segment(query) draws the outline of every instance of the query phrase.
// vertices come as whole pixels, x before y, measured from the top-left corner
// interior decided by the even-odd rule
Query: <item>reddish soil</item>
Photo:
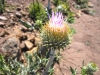
[[[59,64],[55,64],[54,68],[54,70],[55,68],[54,75],[71,75],[71,73],[69,69],[70,65],[71,66],[74,68],[78,67],[77,68],[79,74],[80,72],[80,67],[82,66],[82,62],[84,59],[85,64],[89,63],[90,62],[95,62],[98,66],[100,69],[100,57],[99,59],[100,55],[100,15],[99,17],[100,13],[100,0],[89,0],[93,3],[94,7],[93,9],[95,10],[95,15],[93,16],[88,15],[83,13],[82,14],[80,18],[76,18],[75,23],[71,25],[75,29],[77,33],[75,35],[74,33],[73,39],[71,43],[65,50],[61,52],[62,56],[61,60],[60,58],[60,62]],[[21,4],[23,5],[22,8],[25,7],[26,7],[26,5],[30,3],[31,0],[25,1],[27,0],[9,0],[8,3],[17,4],[21,5]],[[8,31],[9,27],[9,25],[5,27],[7,27],[8,28],[3,27],[5,28],[0,27],[0,32],[2,32],[2,31],[7,29]],[[2,43],[1,43],[3,39],[7,37],[2,38],[1,36],[0,41],[0,48],[1,50]],[[21,26],[20,23],[17,23],[17,19],[15,25],[19,26],[19,27]],[[99,71],[94,74],[95,75],[100,75],[100,72]],[[25,19],[21,18],[26,21],[27,21],[27,20],[31,22],[31,20],[29,19]],[[10,26],[11,28],[15,28],[11,26]],[[8,20],[7,24],[9,22]],[[8,32],[7,34],[9,34]],[[24,3],[25,2],[27,3]]]
[[[91,1],[94,5],[95,15],[93,16],[88,15],[84,14],[82,14],[82,16],[78,19],[76,19],[76,21],[73,25],[73,26],[76,30],[77,33],[74,36],[72,42],[69,46],[69,48],[66,48],[62,53],[62,57],[60,61],[60,63],[58,66],[56,63],[55,68],[55,75],[71,75],[69,68],[71,65],[73,68],[77,68],[78,72],[80,72],[80,67],[82,66],[82,62],[84,59],[85,64],[89,63],[90,62],[95,62],[98,66],[100,69],[100,15],[99,17],[100,13],[100,0],[91,0]],[[94,74],[95,75],[100,75],[100,71],[99,71]]]

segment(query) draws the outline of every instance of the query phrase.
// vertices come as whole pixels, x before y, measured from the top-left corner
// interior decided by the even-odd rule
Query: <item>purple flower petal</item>
[[[59,27],[63,26],[63,16],[61,12],[55,12],[57,13],[52,12],[52,15],[50,19],[49,25],[52,27]]]

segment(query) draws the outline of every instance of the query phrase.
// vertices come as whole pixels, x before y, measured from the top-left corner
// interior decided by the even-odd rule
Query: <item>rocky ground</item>
[[[100,34],[100,15],[99,17],[100,13],[100,0],[90,0],[93,4],[93,8],[95,11],[95,15],[93,16],[86,14],[85,14],[80,11],[79,10],[78,15],[77,13],[78,18],[76,18],[75,23],[70,25],[74,28],[75,28],[77,33],[74,36],[72,42],[65,50],[61,52],[62,56],[61,60],[60,58],[60,63],[55,65],[54,67],[55,69],[54,75],[71,75],[71,71],[70,73],[69,68],[71,66],[74,68],[78,67],[77,68],[79,72],[81,65],[82,67],[82,61],[84,60],[85,63],[94,62],[98,65],[99,69],[100,67],[100,58],[99,60],[100,54]],[[30,23],[28,24],[32,24],[34,23],[29,16],[28,10],[28,6],[32,0],[8,0],[6,1],[7,3],[6,8],[4,13],[0,15],[0,53],[5,55],[14,57],[19,56],[20,56],[19,60],[24,60],[23,55],[22,57],[22,52],[26,52],[31,53],[36,51],[37,49],[37,44],[40,43],[39,35],[37,31],[33,31],[26,28],[19,22],[19,18],[20,19],[24,21]],[[45,6],[47,3],[47,1],[45,0],[42,2]],[[99,71],[95,73],[95,75],[99,75],[100,73]]]

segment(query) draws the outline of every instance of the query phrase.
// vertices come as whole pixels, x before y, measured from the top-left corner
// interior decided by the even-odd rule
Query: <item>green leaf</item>
[[[71,28],[70,36],[71,35],[72,35],[76,33],[76,30],[73,28]]]
[[[23,25],[28,28],[29,28],[33,27],[31,26],[27,23],[21,20],[18,21]]]
[[[73,69],[70,65],[70,70],[72,74],[72,75],[76,75],[76,69]]]

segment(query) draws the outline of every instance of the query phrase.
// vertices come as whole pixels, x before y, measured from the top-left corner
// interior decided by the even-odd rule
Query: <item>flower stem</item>
[[[48,61],[43,73],[41,74],[44,75],[48,75],[48,71],[52,64],[54,59],[55,51],[52,49],[50,53],[49,61]]]

